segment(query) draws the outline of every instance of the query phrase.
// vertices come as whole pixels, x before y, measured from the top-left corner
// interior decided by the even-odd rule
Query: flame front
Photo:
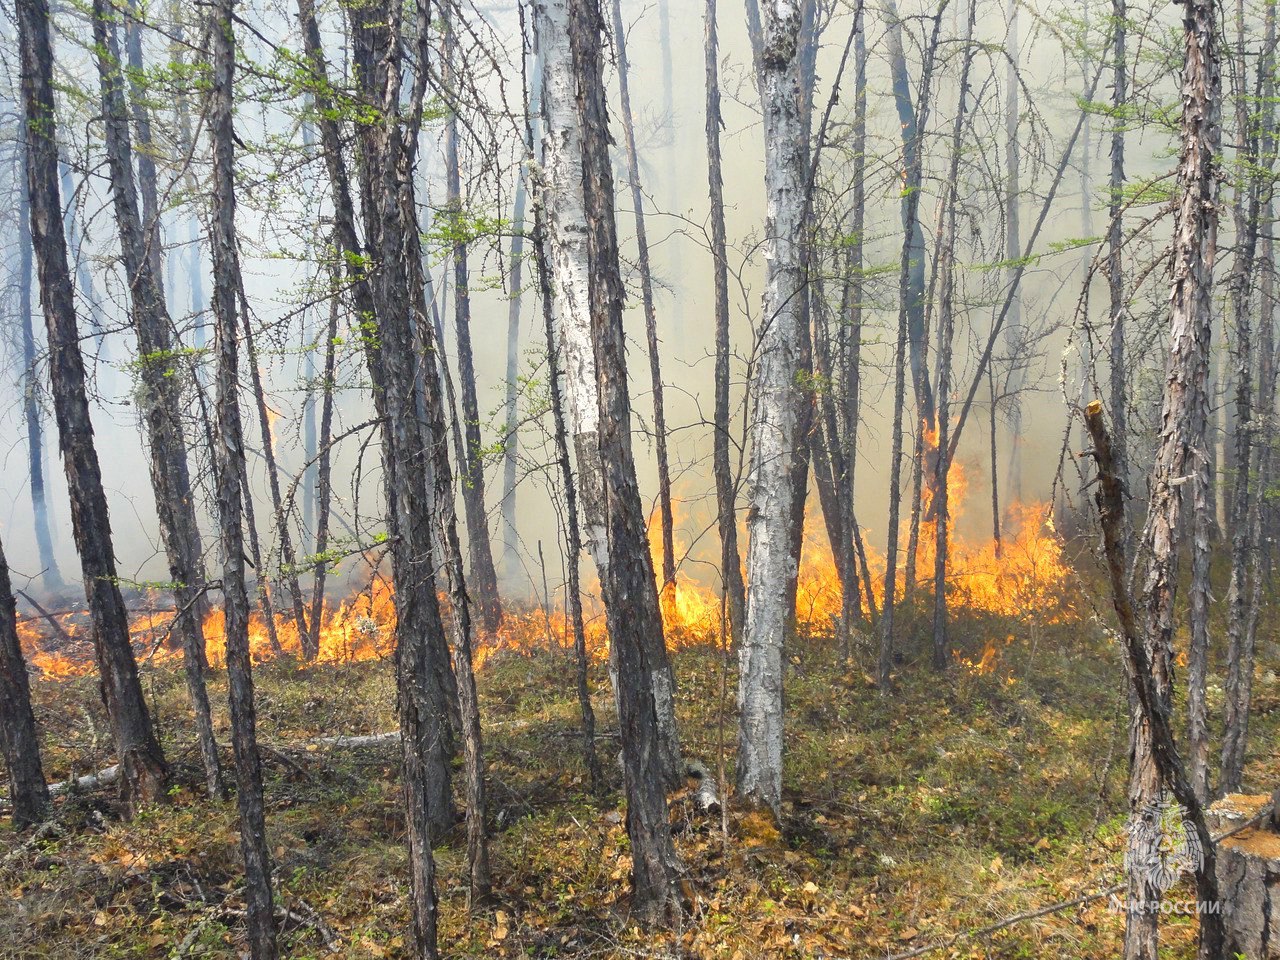
[[[1038,502],[1009,507],[1002,542],[963,543],[954,537],[955,522],[963,510],[968,484],[962,465],[953,462],[948,476],[948,526],[951,545],[947,573],[948,606],[955,612],[986,618],[995,636],[977,657],[956,656],[963,668],[981,674],[994,672],[1012,624],[1030,631],[1076,619],[1070,567],[1064,557],[1064,543],[1052,528],[1048,506]],[[366,588],[335,604],[326,599],[320,620],[318,663],[332,663],[389,658],[395,649],[395,596],[390,582],[374,570]],[[796,618],[800,629],[816,637],[833,634],[842,614],[842,586],[823,520],[812,511],[807,519],[797,587]],[[476,637],[473,654],[478,669],[499,653],[572,652],[575,641],[562,598],[552,597],[545,608],[509,609],[497,635]],[[671,648],[721,643],[721,604],[719,585],[700,582],[681,569],[672,584],[657,584],[666,640]],[[94,669],[87,614],[74,613],[57,616],[58,631],[43,617],[24,618],[19,625],[21,644],[30,664],[48,678],[78,676]],[[172,612],[137,613],[131,623],[138,659],[159,663],[182,657],[180,648],[169,635]],[[922,499],[915,578],[919,592],[932,596],[937,531],[927,484]],[[584,639],[589,656],[598,661],[607,658],[609,638],[594,582],[584,589]],[[216,666],[225,664],[225,625],[222,610],[213,610],[203,621],[209,659]],[[250,623],[250,651],[256,663],[277,657],[262,614],[255,610]],[[302,644],[293,618],[277,612],[275,627],[281,653],[301,660]],[[858,580],[869,579],[877,611],[883,606],[886,564],[882,556],[868,548],[867,567]],[[655,570],[661,570],[661,540],[653,529],[650,537]],[[898,570],[894,596],[905,598],[906,570]],[[926,464],[932,463],[937,437],[926,431]],[[869,620],[873,613],[865,595],[861,596],[863,617]],[[677,543],[676,556],[684,556],[684,547]],[[876,532],[864,529],[864,539]]]

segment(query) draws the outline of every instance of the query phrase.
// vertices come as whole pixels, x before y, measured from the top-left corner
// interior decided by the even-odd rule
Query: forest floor
[[[628,848],[622,814],[612,702],[603,668],[592,677],[607,791],[594,799],[584,776],[571,666],[561,653],[494,656],[479,675],[488,767],[495,907],[471,917],[466,911],[464,839],[460,828],[437,848],[443,949],[448,957],[573,958],[790,958],[899,956],[1022,913],[1109,887],[1121,879],[1125,813],[1126,707],[1119,650],[1090,619],[1031,630],[1024,624],[960,618],[953,633],[958,661],[944,677],[930,672],[925,651],[907,644],[892,697],[880,698],[860,661],[844,665],[830,637],[802,637],[788,651],[785,811],[781,832],[756,815],[703,815],[685,794],[672,797],[671,815],[691,901],[682,928],[655,935],[639,931],[628,918]],[[235,804],[205,797],[180,669],[144,667],[144,682],[176,773],[171,803],[122,822],[109,789],[61,799],[53,827],[34,839],[0,828],[0,958],[236,957],[243,944]],[[392,665],[375,661],[306,668],[278,661],[258,668],[259,737],[265,748],[267,819],[280,903],[287,907],[282,956],[407,957],[408,894],[395,742],[351,751],[315,744],[318,737],[394,730]],[[1104,898],[949,945],[931,957],[1116,957],[1124,919]],[[686,753],[716,772],[722,758],[732,778],[735,672],[714,647],[681,649],[676,658],[681,728]],[[92,677],[34,684],[49,777],[58,780],[105,765],[108,733]],[[1261,642],[1247,783],[1280,783],[1275,646]],[[1164,919],[1168,957],[1192,957],[1194,919]],[[226,740],[225,675],[217,671],[212,689],[220,738]]]

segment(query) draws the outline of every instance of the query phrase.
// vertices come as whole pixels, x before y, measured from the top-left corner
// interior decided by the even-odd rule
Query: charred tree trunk
[[[800,297],[804,296],[802,250],[804,238],[805,174],[797,53],[802,19],[798,6],[769,0],[764,5],[764,40],[760,63],[765,119],[765,182],[768,204],[766,227],[766,279],[752,416],[747,567],[747,607],[739,653],[739,729],[738,790],[743,801],[781,814],[783,730],[783,645],[790,618],[786,594],[792,574],[791,534],[794,497],[791,469],[798,438],[795,394],[801,335]]]
[[[644,205],[629,88],[629,65],[620,0],[611,0],[621,111],[629,184],[635,220],[636,237],[654,413],[655,446],[658,476],[658,502],[661,527],[663,597],[674,603],[675,573],[672,496],[667,447],[667,435],[656,311],[644,212]],[[670,78],[663,78],[669,90]]]
[[[471,338],[471,318],[469,284],[468,247],[464,239],[457,239],[451,250],[455,284],[454,298],[457,357],[466,443],[466,456],[458,463],[470,554],[470,576],[484,630],[491,634],[501,626],[502,610],[487,523],[483,453]],[[447,205],[455,221],[453,228],[455,237],[465,238],[470,229],[465,225],[461,189],[457,116],[451,112],[445,124],[445,138]],[[444,26],[444,48],[443,65],[446,83],[452,83],[459,67],[456,40],[447,8],[441,10]]]
[[[29,679],[17,632],[16,606],[5,555],[0,544],[0,744],[9,778],[9,790],[14,829],[21,830],[42,821],[48,813],[50,800],[41,762],[38,731],[30,700]]]
[[[34,530],[41,570],[41,578],[46,590],[53,592],[61,590],[64,584],[53,547],[44,470],[44,429],[35,373],[36,357],[32,300],[33,273],[30,204],[26,188],[26,152],[20,148],[15,153],[15,166],[20,175],[14,179],[18,182],[17,218],[19,252],[18,273],[18,306],[23,362],[23,416],[27,438],[28,474],[32,501]]]
[[[94,0],[93,27],[100,80],[106,145],[115,213],[124,265],[129,279],[131,318],[137,339],[142,390],[139,403],[148,432],[150,476],[176,604],[175,626],[183,648],[186,681],[193,709],[207,787],[211,796],[223,796],[224,788],[205,679],[207,667],[203,623],[205,610],[202,550],[182,424],[183,401],[171,331],[171,321],[156,268],[159,259],[150,255],[143,219],[139,212],[132,165],[133,157],[114,14],[106,0]]]
[[[1149,652],[1154,648],[1150,601],[1151,593],[1143,598],[1143,621],[1129,593],[1129,578],[1124,550],[1124,491],[1116,473],[1100,400],[1093,400],[1085,410],[1085,422],[1094,443],[1093,455],[1098,465],[1098,485],[1095,497],[1103,533],[1104,553],[1125,652],[1126,663],[1138,724],[1149,747],[1141,759],[1151,770],[1158,803],[1161,786],[1167,782],[1175,798],[1182,806],[1200,845],[1201,856],[1194,869],[1198,902],[1207,905],[1219,904],[1216,846],[1208,828],[1204,810],[1192,789],[1172,732],[1171,686],[1167,676],[1171,658],[1168,648],[1153,659]],[[1153,909],[1151,899],[1130,900],[1129,915],[1157,916],[1163,889],[1155,886],[1148,860],[1156,854],[1148,842],[1129,872],[1129,897],[1155,897]],[[1225,960],[1222,913],[1215,909],[1201,913],[1199,953],[1200,960]],[[1156,957],[1158,946],[1154,924],[1143,939],[1132,938],[1133,921],[1126,930],[1124,958]],[[1148,574],[1162,566],[1163,535],[1157,531],[1159,520],[1147,526],[1147,546],[1154,546],[1148,561]],[[1159,806],[1142,809],[1143,816],[1160,818]]]
[[[45,0],[19,0],[17,6],[23,99],[27,130],[27,184],[33,244],[36,256],[47,331],[53,400],[72,508],[73,535],[79,552],[87,600],[94,627],[94,643],[101,685],[122,772],[122,792],[130,808],[162,800],[168,770],[145,703],[130,642],[128,618],[118,585],[108,507],[93,437],[66,246],[61,217],[49,10]]]
[[[278,955],[271,880],[272,865],[265,832],[261,765],[256,738],[256,714],[248,637],[249,603],[245,579],[241,467],[245,455],[238,394],[238,300],[241,283],[235,219],[233,102],[235,61],[234,0],[218,0],[212,11],[212,67],[209,126],[213,159],[213,207],[210,243],[214,266],[213,306],[217,360],[216,394],[217,422],[215,449],[216,494],[223,559],[223,590],[226,620],[226,651],[233,748],[236,770],[241,850],[245,865],[245,900],[250,949],[254,960],[273,960]]]
[[[599,422],[599,458],[602,466],[610,561],[602,582],[609,633],[619,677],[617,688],[628,829],[633,863],[633,910],[645,923],[655,924],[680,912],[676,882],[680,866],[671,838],[664,791],[670,776],[654,685],[669,682],[670,670],[662,640],[662,624],[632,452],[623,324],[623,291],[619,265],[601,42],[604,23],[598,0],[569,0],[567,30],[576,85],[589,261],[590,321],[595,358]]]
[[[738,545],[736,504],[737,484],[730,458],[730,324],[726,227],[720,134],[723,123],[721,114],[716,15],[716,0],[706,0],[705,26],[706,126],[712,250],[714,261],[715,339],[713,470],[715,477],[718,527],[721,543],[721,575],[728,598],[731,643],[736,647],[741,638],[745,617],[745,588]]]

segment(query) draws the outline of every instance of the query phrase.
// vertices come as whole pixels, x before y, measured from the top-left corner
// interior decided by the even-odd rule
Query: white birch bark
[[[550,266],[554,288],[553,309],[561,344],[559,358],[564,380],[569,429],[573,437],[578,464],[584,542],[603,580],[608,558],[597,436],[599,421],[595,364],[590,327],[586,212],[582,189],[582,139],[576,104],[577,87],[568,32],[568,0],[538,0],[534,4],[534,23],[539,53],[542,59],[543,167],[534,180],[546,217]]]
[[[738,791],[745,801],[780,813],[783,727],[783,641],[787,620],[787,585],[795,571],[789,545],[793,490],[789,474],[795,442],[795,404],[793,392],[797,367],[799,297],[801,293],[801,236],[804,202],[804,169],[798,69],[796,55],[801,17],[797,0],[764,0],[764,38],[759,64],[764,116],[767,211],[765,254],[766,278],[754,400],[748,498],[747,609],[740,650]]]

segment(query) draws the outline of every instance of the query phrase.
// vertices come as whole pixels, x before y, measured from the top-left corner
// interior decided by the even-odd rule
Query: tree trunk
[[[517,474],[519,445],[520,352],[520,325],[522,297],[527,188],[522,170],[516,181],[508,269],[508,320],[505,405],[506,421],[502,455],[503,477],[501,506],[504,576],[510,578],[515,575],[519,561],[519,533],[516,515]],[[535,58],[533,91],[539,89],[540,58]],[[529,113],[535,116],[541,106],[535,102],[529,105]],[[532,155],[532,140],[525,148]]]
[[[321,388],[322,397],[316,470],[316,518],[314,551],[316,559],[313,576],[311,607],[309,623],[311,649],[320,650],[320,634],[323,617],[326,576],[329,562],[327,558],[332,491],[331,444],[336,372],[336,350],[338,331],[339,298],[335,293],[331,300],[325,339],[325,354]],[[332,278],[334,290],[339,285],[336,269]]]
[[[1005,133],[1006,139],[1005,201],[1005,259],[1013,265],[1022,254],[1020,222],[1021,184],[1020,103],[1020,67],[1019,8],[1016,0],[1008,0],[1007,9]],[[1022,432],[1022,414],[1019,395],[1023,379],[1020,357],[1025,347],[1025,332],[1022,325],[1019,272],[1017,265],[1006,268],[1012,295],[1004,326],[1004,337],[1010,365],[1007,383],[1007,413],[1011,436],[1008,466],[1008,495],[1016,502],[1022,498],[1021,462]]]
[[[438,367],[428,361],[421,364],[421,407],[425,415],[425,443],[430,463],[428,474],[432,481],[433,514],[443,555],[449,594],[454,644],[452,661],[457,681],[464,756],[470,908],[487,904],[492,895],[485,820],[486,816],[483,746],[472,647],[473,627],[461,546],[457,528],[453,477],[448,454],[448,439]],[[415,308],[414,327],[424,339],[420,355],[427,359],[440,352],[432,336],[415,202],[412,189],[401,189],[401,210],[406,247],[404,266]],[[408,113],[412,135],[406,138],[406,165],[411,171],[416,163],[417,126],[428,84],[426,65],[431,55],[429,5],[421,2],[417,7],[418,65]]]
[[[148,239],[138,208],[132,162],[133,154],[123,87],[123,74],[113,13],[106,0],[94,0],[93,27],[101,89],[104,130],[112,194],[122,256],[129,281],[131,316],[137,339],[142,390],[139,395],[149,445],[151,481],[174,594],[176,632],[182,643],[187,688],[192,704],[209,795],[223,797],[224,787],[205,679],[207,667],[203,623],[205,611],[202,548],[181,420],[184,404],[171,333],[172,326],[156,267],[159,259],[149,254]]]
[[[955,320],[955,258],[958,180],[973,51],[973,35],[976,17],[977,0],[970,0],[967,18],[957,108],[953,124],[949,172],[944,187],[945,194],[943,236],[938,245],[940,279],[938,377],[938,429],[933,501],[929,504],[935,527],[933,639],[933,668],[938,671],[944,670],[950,661],[947,627],[947,574],[950,520],[948,478],[951,464],[947,453],[950,422],[951,367]]]
[[[250,949],[253,960],[273,960],[278,955],[271,880],[272,864],[265,831],[261,765],[256,739],[256,714],[248,637],[249,603],[245,579],[241,468],[245,456],[238,395],[238,301],[241,283],[235,219],[233,106],[235,61],[234,0],[218,0],[212,11],[212,66],[209,127],[213,157],[213,206],[210,242],[214,267],[213,306],[217,360],[217,425],[215,449],[216,496],[223,557],[223,589],[226,624],[226,649],[233,752],[235,757],[241,850],[245,865],[245,900]]]
[[[857,578],[847,575],[855,569],[856,545],[860,540],[855,513],[855,484],[861,377],[861,343],[862,339],[865,206],[866,184],[867,49],[864,29],[859,29],[855,38],[855,84],[851,163],[852,195],[850,219],[850,235],[841,308],[842,327],[841,346],[841,418],[843,422],[843,453],[844,474],[840,479],[843,539],[841,546],[846,574],[843,584],[841,621],[845,636],[846,657],[851,653],[850,631],[854,623],[863,620]],[[869,573],[863,560],[862,571],[867,583],[865,594],[870,615],[875,617],[875,599],[869,583]]]
[[[629,67],[620,0],[612,0],[612,12],[623,130],[630,190],[635,220],[637,247],[654,413],[655,446],[658,476],[658,502],[661,528],[663,597],[674,604],[675,572],[672,496],[667,449],[667,436],[656,312],[644,211],[644,206],[629,89]],[[663,78],[669,90],[670,78]],[[669,43],[666,54],[669,59]]]
[[[569,428],[574,435],[579,481],[578,491],[586,546],[596,564],[602,586],[609,581],[610,543],[606,526],[604,471],[617,466],[599,462],[602,448],[597,435],[601,413],[595,351],[591,330],[589,238],[591,231],[583,195],[577,187],[585,181],[582,121],[577,110],[578,83],[568,30],[569,0],[537,0],[534,21],[543,62],[544,150],[542,192],[561,346]],[[641,634],[646,646],[645,663],[656,672],[646,685],[654,695],[664,784],[674,788],[683,778],[674,707],[674,678],[661,630]]]
[[[1258,542],[1260,516],[1253,504],[1267,496],[1261,481],[1263,462],[1269,468],[1269,450],[1256,444],[1257,423],[1253,398],[1254,358],[1250,300],[1255,267],[1255,253],[1260,235],[1264,181],[1274,163],[1270,150],[1273,141],[1271,96],[1274,90],[1275,4],[1267,3],[1265,10],[1267,36],[1258,65],[1258,103],[1262,104],[1261,130],[1253,128],[1252,103],[1243,90],[1246,77],[1244,14],[1242,3],[1237,5],[1237,65],[1241,88],[1237,92],[1237,152],[1241,155],[1248,181],[1242,196],[1238,185],[1234,208],[1237,240],[1231,283],[1231,302],[1236,321],[1236,471],[1231,504],[1231,575],[1228,599],[1228,674],[1225,692],[1225,728],[1222,752],[1222,788],[1233,793],[1240,789],[1245,756],[1254,656],[1256,617],[1255,601]],[[1200,759],[1204,768],[1204,787],[1208,785],[1207,734]],[[1261,386],[1259,399],[1265,401],[1268,384]],[[1261,331],[1263,340],[1271,339],[1271,330]],[[1257,411],[1269,417],[1271,408],[1262,407]],[[1264,306],[1264,322],[1269,322],[1269,308]]]
[[[619,677],[617,688],[628,829],[633,863],[633,912],[645,923],[654,925],[680,912],[676,882],[681,867],[672,843],[663,786],[670,781],[670,759],[666,754],[655,685],[667,683],[671,673],[662,641],[662,624],[632,451],[623,323],[623,296],[614,213],[614,191],[608,147],[608,127],[601,44],[604,23],[598,0],[569,0],[567,28],[573,77],[577,80],[578,123],[582,132],[581,153],[589,262],[590,322],[596,365],[600,462],[602,466],[609,561],[602,583],[609,633]]]
[[[935,413],[927,366],[927,336],[925,328],[925,243],[919,215],[919,194],[922,187],[922,131],[927,127],[927,117],[923,115],[930,109],[929,88],[941,14],[941,6],[935,19],[931,49],[927,50],[921,73],[919,104],[913,102],[903,43],[903,25],[895,0],[882,0],[881,5],[887,24],[887,38],[894,100],[901,128],[902,158],[901,174],[902,190],[901,210],[904,233],[903,273],[906,278],[899,291],[903,301],[900,308],[906,316],[912,380],[920,419],[933,429],[935,425]]]
[[[427,322],[413,190],[414,148],[423,99],[418,86],[402,113],[402,12],[399,5],[381,1],[348,8],[355,72],[364,96],[383,106],[380,122],[357,128],[363,201],[371,258],[377,264],[371,288],[380,337],[370,365],[383,380],[384,465],[388,478],[387,504],[394,511],[392,555],[398,614],[397,676],[410,868],[415,952],[421,957],[438,958],[435,871],[430,842],[451,822],[447,744],[449,662],[438,663],[439,650],[449,654],[436,593],[433,535],[436,519],[424,480],[431,477],[440,441],[439,425],[420,421],[426,400],[419,393],[418,370],[422,364],[414,347],[414,320],[422,337]],[[427,9],[417,6],[419,39],[425,43]],[[330,158],[331,171],[340,164],[340,153]]]
[[[1124,239],[1123,228],[1125,169],[1125,124],[1115,120],[1111,131],[1111,160],[1109,186],[1109,216],[1106,265],[1111,325],[1109,344],[1109,393],[1112,418],[1112,440],[1117,472],[1123,485],[1129,484],[1127,409],[1129,386],[1126,367],[1125,342],[1128,307],[1126,299],[1123,260]],[[1127,29],[1127,0],[1112,0],[1112,110],[1115,117],[1122,117],[1127,107],[1128,66],[1126,49]],[[1132,528],[1125,535],[1125,556],[1132,556]]]
[[[9,778],[9,790],[14,829],[20,830],[40,822],[48,814],[50,799],[41,763],[38,731],[30,700],[29,679],[17,632],[16,606],[3,546],[0,544],[0,744]]]
[[[547,257],[545,232],[541,205],[535,207],[534,248],[547,345],[548,381],[552,411],[556,457],[564,490],[566,506],[565,547],[566,551],[568,611],[574,642],[576,691],[582,720],[583,756],[593,795],[603,790],[603,778],[595,746],[595,717],[588,684],[588,661],[581,596],[579,564],[582,550],[576,492],[570,459],[560,382],[559,349],[555,335],[554,308],[555,299]]]
[[[715,477],[718,527],[721,543],[721,576],[728,598],[731,644],[736,647],[741,639],[745,616],[745,588],[738,545],[736,503],[737,483],[730,459],[730,319],[728,283],[727,240],[720,134],[724,122],[721,115],[716,14],[716,0],[706,0],[705,26],[706,128],[712,252],[714,260],[715,331],[715,393],[713,451],[713,471]]]
[[[1138,784],[1136,775],[1129,798],[1142,804],[1131,816],[1147,822],[1165,817],[1162,784],[1167,782],[1199,844],[1201,857],[1194,867],[1198,902],[1212,908],[1220,905],[1216,866],[1217,854],[1204,811],[1190,784],[1172,732],[1171,684],[1168,679],[1171,657],[1168,647],[1154,659],[1149,654],[1153,644],[1148,596],[1143,598],[1146,616],[1141,624],[1130,593],[1129,578],[1124,551],[1124,491],[1115,470],[1101,402],[1094,399],[1085,410],[1085,422],[1093,441],[1093,454],[1099,468],[1095,498],[1103,534],[1104,555],[1125,652],[1125,662],[1137,722],[1134,742],[1146,748],[1130,757],[1135,764],[1130,774],[1149,768],[1151,772],[1147,784]],[[1157,917],[1164,888],[1158,885],[1158,871],[1149,870],[1150,859],[1159,854],[1148,841],[1130,850],[1128,876],[1129,895],[1124,960],[1157,956],[1158,946],[1156,924],[1135,925],[1134,916]],[[1200,960],[1225,960],[1223,919],[1216,908],[1200,914]],[[1160,566],[1165,535],[1157,530],[1160,521],[1149,523],[1147,545],[1156,547],[1149,556],[1148,573]],[[1131,841],[1145,832],[1131,828]],[[1149,786],[1156,792],[1143,794],[1143,786]],[[1143,935],[1134,937],[1135,927]]]
[[[795,388],[800,338],[805,191],[805,177],[797,52],[801,18],[798,6],[768,0],[764,5],[764,45],[761,55],[768,210],[766,225],[766,281],[755,384],[748,519],[747,608],[740,647],[738,792],[743,801],[781,814],[783,729],[783,645],[790,618],[787,601],[788,582],[793,575],[790,539],[795,492],[791,472],[797,437]]]
[[[48,8],[46,0],[18,0],[17,9],[24,109],[27,125],[27,183],[31,225],[47,330],[53,400],[72,508],[73,535],[79,552],[86,596],[93,623],[95,650],[103,697],[111,723],[119,763],[123,795],[130,808],[163,800],[168,770],[145,703],[130,642],[128,617],[118,586],[108,507],[93,437],[64,233],[58,177],[57,141]]]
[[[44,430],[35,373],[36,357],[32,300],[33,271],[30,217],[30,205],[26,190],[26,150],[15,150],[15,167],[20,176],[14,179],[19,183],[17,219],[19,253],[18,276],[18,308],[23,360],[23,416],[27,437],[28,473],[32,502],[34,531],[44,587],[49,592],[61,591],[64,584],[53,547],[44,471]]]
[[[918,108],[912,104],[902,45],[902,27],[893,0],[884,0],[885,15],[890,18],[890,53],[895,98],[901,123],[904,151],[902,212],[904,232],[899,281],[899,311],[897,348],[895,354],[894,402],[885,583],[878,669],[878,680],[882,696],[889,692],[893,656],[901,499],[901,470],[905,392],[905,365],[910,357],[919,421],[918,430],[935,428],[936,420],[926,364],[927,338],[924,317],[924,245],[919,209],[922,175],[922,133],[927,129],[933,68],[945,0],[936,13],[921,72]]]
[[[483,629],[491,634],[501,626],[502,610],[487,523],[483,452],[471,337],[468,249],[465,239],[457,239],[451,251],[455,283],[454,299],[457,357],[466,443],[466,456],[458,463],[470,553],[471,582],[475,593]],[[455,237],[465,238],[470,228],[466,225],[461,193],[457,115],[451,111],[445,125],[447,205],[453,217]],[[440,12],[443,18],[444,52],[442,62],[445,84],[452,84],[458,69],[456,40],[447,5]]]
[[[241,322],[258,422],[281,559],[277,577],[284,583],[292,608],[293,616],[304,660],[313,660],[317,652],[311,645],[311,634],[308,629],[299,581],[297,560],[280,490],[279,473],[275,453],[275,439],[268,410],[260,363],[247,306],[244,302]],[[252,496],[246,484],[245,497]]]
[[[1148,517],[1144,534],[1145,569],[1141,582],[1142,642],[1137,651],[1147,663],[1135,665],[1134,673],[1166,708],[1171,696],[1172,656],[1179,541],[1183,525],[1185,477],[1192,476],[1193,511],[1208,511],[1208,378],[1217,228],[1217,159],[1222,88],[1218,62],[1215,5],[1209,0],[1183,0],[1186,57],[1183,75],[1182,153],[1179,169],[1170,302],[1170,350]],[[1200,805],[1191,786],[1176,782],[1167,753],[1174,753],[1169,732],[1158,728],[1168,717],[1154,719],[1145,704],[1134,752],[1135,768],[1152,756],[1164,780],[1173,782],[1177,800],[1194,813]],[[1221,918],[1207,913],[1201,916],[1201,954],[1217,959],[1221,940]],[[1126,941],[1126,960],[1154,957],[1154,936]],[[1135,815],[1159,800],[1158,793],[1140,789],[1131,796]],[[1205,869],[1212,874],[1211,844],[1205,844]]]

